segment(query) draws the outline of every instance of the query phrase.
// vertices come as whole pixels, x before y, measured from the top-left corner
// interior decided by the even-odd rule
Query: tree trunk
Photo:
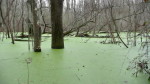
[[[63,30],[63,24],[62,26],[63,22],[62,20],[63,6],[63,0],[51,0],[51,14],[52,28],[52,48],[55,49],[63,49],[64,47]]]
[[[38,19],[37,15],[37,11],[36,8],[37,10],[36,6],[37,8],[36,1],[35,0],[31,0],[33,1],[29,4],[31,4],[31,9],[33,20],[33,31],[34,35],[33,33],[34,39],[34,52],[41,52],[41,29],[39,25],[37,23],[37,17]]]

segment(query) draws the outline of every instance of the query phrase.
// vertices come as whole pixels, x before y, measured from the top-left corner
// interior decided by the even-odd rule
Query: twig
[[[29,76],[30,78],[29,69],[29,65],[32,61],[32,58],[29,58],[25,59],[27,66],[28,73],[27,84],[29,84]]]
[[[80,81],[80,79],[77,74],[75,74],[79,81]]]
[[[27,67],[28,73],[27,84],[29,84],[29,76],[30,78],[29,73],[29,67],[27,62]]]

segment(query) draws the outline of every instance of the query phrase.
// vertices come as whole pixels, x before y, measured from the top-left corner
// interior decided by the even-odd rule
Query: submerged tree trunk
[[[64,44],[63,33],[63,24],[62,26],[63,22],[62,19],[63,5],[63,0],[51,0],[51,14],[52,28],[52,48],[55,49],[60,49],[64,48]]]
[[[38,19],[37,14],[37,9],[36,11],[37,7],[36,2],[35,0],[32,0],[30,4],[31,4],[31,9],[33,20],[33,31],[34,35],[33,33],[34,39],[34,51],[37,52],[41,52],[41,29],[39,25],[37,23],[37,17]]]

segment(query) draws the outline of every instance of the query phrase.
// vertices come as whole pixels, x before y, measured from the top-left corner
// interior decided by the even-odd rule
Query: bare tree
[[[0,0],[0,16],[1,14],[2,21],[6,28],[6,33],[8,36],[9,39],[11,35],[12,44],[13,43],[14,44],[15,43],[12,29],[11,28],[11,22],[12,18],[11,15],[11,11],[14,1],[15,0],[9,0],[11,1],[7,0],[6,1],[6,15],[5,16],[3,15],[2,4],[3,0]]]

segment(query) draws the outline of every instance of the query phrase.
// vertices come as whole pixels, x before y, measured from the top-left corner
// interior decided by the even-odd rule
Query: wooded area
[[[62,1],[58,1],[40,0],[36,1],[32,0],[1,0],[0,3],[1,4],[0,11],[1,17],[0,21],[1,25],[0,31],[2,32],[6,32],[1,38],[3,39],[4,37],[13,39],[12,40],[13,45],[15,42],[16,35],[18,35],[18,32],[22,32],[21,34],[22,38],[27,31],[30,35],[32,33],[34,37],[34,51],[41,51],[40,45],[41,33],[52,33],[52,37],[54,37],[52,41],[52,48],[64,48],[63,37],[69,35],[74,32],[76,36],[89,37],[95,37],[99,35],[96,35],[102,31],[103,31],[109,34],[109,35],[112,39],[112,43],[116,43],[116,39],[114,33],[115,31],[117,34],[117,38],[119,38],[122,43],[128,48],[128,47],[125,42],[121,38],[119,33],[122,32],[127,32],[127,42],[129,45],[129,41],[131,37],[131,32],[134,32],[133,36],[134,38],[134,45],[136,45],[137,32],[139,32],[139,34],[145,34],[143,33],[148,31],[146,27],[148,26],[149,22],[148,15],[149,17],[149,5],[148,7],[149,2],[147,0],[145,1],[139,0],[135,1],[129,0],[76,0],[68,0]],[[93,35],[87,35],[87,33],[91,33]],[[63,6],[64,3],[64,8]],[[40,49],[38,50],[35,49]]]

